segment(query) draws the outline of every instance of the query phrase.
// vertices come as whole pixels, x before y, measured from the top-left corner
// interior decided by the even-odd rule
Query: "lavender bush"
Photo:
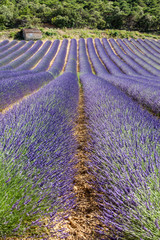
[[[104,48],[108,55],[111,59],[125,74],[130,75],[140,75],[136,72],[138,71],[136,71],[126,63],[119,58],[114,52],[111,47],[107,39],[103,38],[102,40]]]
[[[55,55],[58,49],[59,43],[60,41],[59,40],[55,40],[52,45],[48,52],[37,65],[32,71],[37,72],[46,71],[49,67],[51,61]]]
[[[54,61],[51,66],[48,70],[48,72],[55,76],[59,75],[61,71],[63,68],[65,60],[67,49],[68,44],[68,40],[66,39],[64,39],[61,46],[59,51]]]
[[[144,43],[141,39],[138,39],[137,41],[134,39],[130,39],[131,43],[132,43],[142,52],[146,55],[153,60],[158,63],[160,63],[160,56],[157,52],[157,54],[155,54],[152,52],[152,48],[148,46],[145,46],[148,44]]]
[[[70,47],[67,61],[65,69],[65,72],[71,72],[77,75],[77,43],[76,39],[71,39]]]
[[[0,50],[1,52],[1,47],[3,47],[3,46],[8,44],[9,42],[9,40],[2,40],[4,41],[0,42]]]
[[[42,227],[46,218],[48,222],[45,227],[49,229],[51,236],[55,234],[54,225],[57,214],[57,212],[65,212],[74,206],[74,197],[72,192],[76,160],[72,161],[75,154],[76,146],[76,142],[73,133],[74,122],[77,114],[78,94],[78,82],[76,76],[71,73],[64,73],[32,96],[4,114],[0,114],[0,127],[1,131],[0,140],[0,191],[4,193],[0,195],[0,236],[4,238],[11,235],[13,237],[14,234],[25,234],[28,228],[34,226],[38,229]],[[34,240],[39,237],[46,240],[46,234],[42,231],[38,231],[32,236]]]
[[[2,59],[7,56],[21,48],[22,46],[26,44],[27,43],[23,40],[24,41],[20,41],[20,42],[16,44],[16,43],[15,41],[14,46],[12,43],[12,47],[7,50],[4,51],[0,53],[0,59]]]
[[[144,55],[139,51],[135,48],[134,47],[127,39],[123,39],[124,45],[120,39],[119,42],[119,43],[128,55],[132,58],[140,65],[148,71],[152,73],[154,75],[158,76],[160,75],[159,64],[158,64],[155,62],[154,62],[148,57]],[[127,46],[128,44],[129,48]]]
[[[10,63],[5,65],[5,66],[0,68],[1,72],[3,70],[11,70],[16,68],[22,64],[37,52],[37,51],[41,46],[43,42],[40,40],[39,40],[32,46],[34,47],[32,47],[26,51],[23,55],[19,57]]]
[[[6,45],[1,47],[0,52],[0,59],[1,57],[1,52],[3,55],[2,51],[3,53],[5,50],[6,54],[8,49],[13,47],[13,46],[17,44],[17,42],[18,41],[14,40],[10,42]]]
[[[24,46],[17,50],[16,48],[13,52],[6,56],[5,54],[5,58],[4,56],[3,59],[0,60],[0,67],[9,63],[24,53],[33,45],[34,41],[29,41],[29,42],[24,45]]]
[[[28,70],[34,67],[43,57],[45,55],[51,44],[51,41],[46,41],[40,50],[38,51],[30,58],[18,67],[17,66],[16,71],[21,71]]]
[[[120,57],[122,59],[126,62],[137,72],[141,75],[146,76],[152,76],[154,75],[150,73],[145,69],[137,63],[132,58],[126,54],[124,54],[124,53],[120,47],[119,46],[114,39],[110,39],[110,42],[112,46],[114,49],[114,50]]]
[[[47,72],[43,72],[41,73],[29,74],[11,78],[1,80],[0,89],[0,111],[17,101],[26,95],[31,93],[39,88],[45,84],[46,84],[52,80],[53,80],[53,76],[49,73]]]
[[[160,210],[159,201],[160,195],[159,191],[160,173],[160,121],[141,108],[137,103],[133,101],[121,91],[116,88],[111,84],[96,76],[91,74],[85,74],[81,76],[81,81],[83,86],[85,101],[85,109],[88,120],[88,129],[91,136],[91,140],[89,147],[91,161],[89,166],[96,178],[97,189],[99,193],[97,197],[101,210],[99,218],[106,227],[98,231],[104,235],[104,239],[147,240],[158,240],[160,237]]]
[[[85,41],[82,37],[79,41],[79,64],[80,62],[79,66],[80,70],[79,68],[80,74],[88,73],[92,73],[92,69],[90,64],[88,58],[86,51]]]

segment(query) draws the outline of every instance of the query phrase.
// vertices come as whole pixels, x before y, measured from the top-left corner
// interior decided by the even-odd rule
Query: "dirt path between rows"
[[[86,164],[89,160],[88,151],[87,153],[86,148],[90,139],[88,133],[86,125],[87,121],[84,109],[84,101],[83,90],[84,89],[80,88],[79,107],[78,110],[79,116],[76,123],[75,131],[75,135],[79,144],[76,156],[78,159],[78,163],[76,167],[77,169],[77,174],[74,181],[74,191],[76,195],[77,199],[77,204],[75,208],[72,212],[68,220],[70,221],[69,230],[70,236],[65,239],[70,240],[92,240],[99,239],[97,234],[95,233],[96,227],[99,223],[99,222],[96,218],[99,212],[98,206],[96,200],[96,192],[93,187],[89,182],[93,181],[93,176],[90,172]]]

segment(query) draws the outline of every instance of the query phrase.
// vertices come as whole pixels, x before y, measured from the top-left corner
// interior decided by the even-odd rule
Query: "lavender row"
[[[113,51],[107,39],[104,38],[102,39],[105,50],[110,58],[111,58],[112,61],[115,62],[115,63],[125,74],[130,75],[139,75],[135,70],[126,63],[119,58]]]
[[[85,102],[85,110],[88,120],[88,130],[91,137],[91,141],[87,150],[90,154],[90,159],[89,166],[97,181],[92,183],[97,186],[98,193],[97,198],[100,208],[100,220],[103,224],[103,228],[99,228],[99,232],[105,237],[102,239],[110,239],[115,240],[122,239],[147,240],[152,239],[156,240],[160,238],[160,234],[159,230],[160,224],[159,212],[160,210],[159,201],[160,161],[160,157],[159,153],[160,145],[159,141],[160,137],[160,121],[141,108],[137,103],[133,101],[122,92],[107,82],[100,78],[90,74],[81,75],[81,81],[83,86]]]
[[[136,62],[129,56],[128,56],[125,54],[124,53],[122,50],[115,41],[114,39],[110,39],[110,42],[115,51],[120,57],[123,61],[127,62],[127,64],[129,64],[135,71],[141,75],[146,76],[152,76],[154,75],[150,73]]]
[[[101,74],[110,75],[110,74],[104,66],[97,55],[94,47],[92,38],[88,38],[87,41],[87,47],[89,56],[93,66],[96,73],[97,74]]]
[[[106,80],[111,83],[115,86],[119,88],[126,93],[131,97],[140,103],[140,104],[145,106],[156,114],[159,115],[160,115],[160,86],[159,82],[153,83],[141,81],[141,83],[139,79],[135,80],[131,79],[133,78],[125,77],[118,77],[108,76],[101,74],[100,77]]]
[[[110,78],[108,79],[115,79],[115,77],[108,73],[107,70],[104,69],[104,67],[99,59],[97,54],[96,53],[93,45],[93,41],[89,39],[88,49],[90,58],[93,66],[98,76],[101,76],[108,75],[106,76]],[[139,75],[133,76],[120,73],[117,72],[117,76],[116,77],[118,77],[119,81],[124,79],[126,80],[128,79],[138,82],[151,85],[154,86],[159,86],[160,80],[160,78],[156,76],[145,76]],[[86,50],[85,45],[83,51],[85,53],[83,57],[83,55],[81,55],[80,60],[80,68],[82,68],[82,62],[85,67],[89,65],[90,65],[88,59],[88,57],[86,53]],[[89,68],[85,70],[82,69],[83,74],[86,73],[91,73],[90,70],[91,67],[89,66]],[[97,47],[99,43],[100,43],[100,41],[99,39],[95,39],[95,43]],[[79,55],[81,52],[81,47],[80,50]]]
[[[44,54],[45,55],[49,48],[51,44],[51,41],[46,41],[39,51],[38,51],[30,58],[18,67],[17,66],[16,71],[20,71],[29,70],[35,66],[39,61],[39,60],[43,58]]]
[[[136,41],[133,39],[129,40],[144,53],[152,59],[158,63],[160,62],[160,55],[155,51],[148,45],[143,41],[141,39],[137,39],[137,41]]]
[[[122,47],[123,49],[125,45],[125,50],[127,54],[133,58],[136,62],[150,72],[154,75],[160,76],[158,75],[160,75],[159,64],[158,64],[154,61],[152,60],[148,57],[144,55],[137,50],[134,47],[127,39],[123,39],[123,42],[126,44],[121,44],[122,40],[118,40],[120,41],[118,42]],[[128,44],[129,48],[127,46]],[[128,49],[130,48],[131,50]]]
[[[31,69],[35,72],[37,72],[46,71],[49,67],[51,61],[55,55],[57,51],[59,44],[60,41],[59,40],[55,40],[52,45],[48,52],[42,59],[34,69]]]
[[[58,76],[63,68],[65,60],[67,49],[68,44],[68,40],[66,39],[64,39],[62,43],[59,51],[53,63],[49,69],[48,68],[48,72],[52,74],[54,76]]]
[[[148,39],[144,39],[144,42],[148,43],[146,44],[148,45],[158,53],[160,53],[160,47],[158,47],[152,44]]]
[[[0,71],[9,70],[15,69],[16,68],[22,64],[26,61],[32,56],[36,53],[41,46],[43,42],[40,40],[38,40],[33,46],[33,47],[28,50],[21,56],[12,62],[8,64],[3,67],[0,68]]]
[[[18,41],[14,40],[8,43],[4,46],[1,46],[0,50],[0,58],[3,58],[1,56],[3,56],[3,53],[5,50],[6,54],[8,49],[13,47],[13,46],[17,44],[17,42]]]
[[[58,212],[65,213],[70,209],[74,207],[75,201],[73,194],[73,184],[75,173],[75,169],[76,159],[74,158],[77,145],[73,132],[74,122],[77,114],[78,96],[78,82],[76,76],[70,73],[65,73],[50,83],[32,96],[4,114],[0,116],[1,141],[0,150],[1,151],[0,170],[1,180],[0,185],[0,189],[2,193],[0,197],[0,237],[5,238],[9,235],[15,236],[19,233],[24,236],[26,231],[34,226],[36,234],[32,236],[33,240],[39,238],[44,239],[54,236],[58,233],[54,225],[62,219],[57,214]],[[59,232],[63,236],[63,227]],[[45,227],[47,232],[43,232]]]
[[[10,105],[27,95],[38,89],[43,86],[43,85],[48,83],[52,80],[59,75],[63,67],[65,59],[68,40],[64,39],[60,49],[56,57],[54,62],[51,67],[47,72],[32,73],[32,71],[22,71],[23,75],[16,75],[16,76],[5,79],[5,78],[1,80],[0,91],[0,109],[1,111]]]
[[[101,43],[100,39],[96,38],[95,41],[95,46],[97,50],[99,56],[105,66],[109,72],[111,74],[119,76],[119,75],[123,75],[122,69],[121,71],[120,69],[110,58],[106,53]]]
[[[160,48],[160,43],[157,41],[152,39],[148,40],[155,45],[159,48]]]
[[[7,70],[3,70],[5,71],[0,71],[0,80],[7,79],[5,78],[17,77],[22,75],[33,74],[33,72],[31,70],[21,71]],[[1,81],[0,83],[1,85]]]
[[[0,53],[1,51],[1,47],[2,47],[8,44],[9,42],[9,40],[2,40],[4,41],[0,42]]]
[[[108,73],[104,68],[104,67],[98,58],[98,57],[95,52],[92,40],[88,38],[88,49],[89,53],[92,63],[97,75],[111,83],[122,90],[141,104],[145,105],[147,107],[156,114],[159,115],[160,113],[160,82],[159,78],[151,78],[145,79],[138,76],[136,78],[131,76],[114,76]]]
[[[82,37],[79,41],[79,68],[80,74],[91,73],[92,73],[92,69],[90,64],[88,58],[86,51],[86,48],[85,41]]]
[[[9,63],[18,57],[23,54],[33,45],[34,41],[29,41],[29,42],[24,45],[24,46],[19,49],[15,49],[13,52],[6,56],[2,59],[0,61],[0,67]]]
[[[77,43],[76,39],[71,39],[69,52],[67,62],[65,68],[65,72],[71,72],[77,75]]]
[[[5,51],[1,53],[0,54],[0,60],[1,58],[3,62],[3,58],[4,58],[14,52],[21,48],[26,42],[25,41],[21,41],[17,44],[13,44],[16,45],[12,47]]]
[[[49,68],[50,61],[52,60],[56,53],[58,48],[59,42],[59,40],[55,40],[51,47],[49,51],[42,59],[33,70],[27,70],[21,71],[17,71],[17,68],[15,71],[11,70],[5,71],[5,70],[0,72],[0,78],[1,80],[7,78],[16,77],[24,75],[32,74],[45,71]]]
[[[45,84],[46,84],[52,80],[54,79],[53,75],[48,72],[41,72],[39,73],[31,74],[27,74],[13,77],[1,80],[0,85],[0,111],[1,111],[25,96],[26,95],[30,94],[34,91],[38,89]]]

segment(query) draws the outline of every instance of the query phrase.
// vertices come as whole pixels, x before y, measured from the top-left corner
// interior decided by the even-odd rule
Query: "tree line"
[[[85,28],[83,27],[102,29],[124,29],[128,30],[151,31],[156,31],[160,30],[160,0],[111,0],[113,1],[105,0],[0,0],[0,28],[3,29],[7,28],[28,27],[45,24],[53,25],[53,27],[62,28]]]

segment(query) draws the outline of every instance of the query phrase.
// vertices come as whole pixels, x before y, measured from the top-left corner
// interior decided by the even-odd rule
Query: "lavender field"
[[[68,239],[154,240],[160,240],[160,98],[160,42],[153,40],[115,39],[84,39],[68,39],[42,42],[42,41],[0,41],[0,183],[0,239]],[[81,160],[81,156],[88,154],[85,164],[86,170],[91,179],[89,183],[95,193],[93,197],[99,212],[95,214],[95,221],[99,222],[92,227],[92,234],[85,237],[74,236],[63,225],[72,215],[72,210],[76,214],[79,196],[75,186],[75,179],[77,175],[81,178],[78,164]],[[78,119],[84,118],[84,127],[88,137],[80,143],[77,136],[81,135],[84,129],[78,127],[78,134],[77,131]],[[83,101],[83,114],[79,110]],[[76,153],[81,150],[81,155]],[[84,184],[88,184],[88,178]],[[88,200],[87,204],[93,204]]]

